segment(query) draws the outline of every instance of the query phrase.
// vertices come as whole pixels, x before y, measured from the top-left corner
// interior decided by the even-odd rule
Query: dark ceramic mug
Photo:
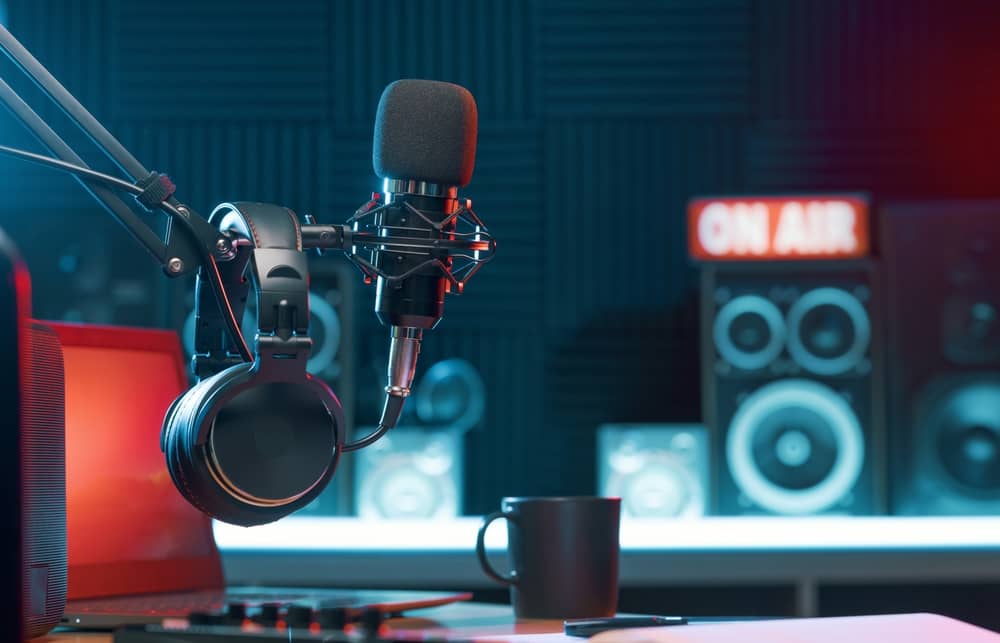
[[[509,497],[502,500],[500,511],[485,516],[477,537],[477,555],[485,573],[499,582],[509,586],[515,615],[520,618],[578,618],[612,616],[617,612],[618,592],[620,498],[583,497]],[[512,571],[507,575],[496,571],[486,557],[485,534],[489,524],[502,517],[508,524],[508,555]]]

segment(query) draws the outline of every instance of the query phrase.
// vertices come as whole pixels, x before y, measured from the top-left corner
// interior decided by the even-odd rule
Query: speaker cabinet
[[[704,264],[701,283],[703,408],[711,443],[713,512],[726,515],[749,514],[803,515],[824,513],[867,514],[883,511],[883,415],[880,404],[882,337],[874,264],[867,260],[833,260],[822,262],[790,261]]]
[[[708,440],[704,427],[696,425],[644,424],[612,424],[598,427],[598,493],[602,496],[616,496],[622,499],[622,517],[697,517],[707,513],[709,468]]]
[[[358,516],[374,518],[426,518],[459,516],[462,512],[464,475],[464,435],[481,422],[485,408],[485,388],[477,369],[469,361],[453,358],[434,362],[418,380],[404,410],[405,421],[372,446],[358,451],[355,457],[355,504]]]
[[[65,390],[62,350],[55,332],[40,322],[31,322],[30,370],[26,380],[22,435],[22,462],[24,474],[22,491],[26,529],[23,588],[26,598],[28,633],[35,636],[45,633],[59,622],[65,606],[67,587],[66,504],[65,497]]]
[[[892,512],[907,515],[959,515],[1000,514],[1000,202],[893,203],[884,208],[882,220],[883,255],[886,263],[890,453]]]
[[[357,452],[355,456],[356,492],[356,507],[359,517],[396,519],[456,517],[460,514],[463,497],[463,472],[462,435],[456,432],[401,426],[395,428],[373,445]]]
[[[52,329],[27,318],[30,307],[30,285],[27,271],[6,238],[0,232],[0,269],[4,274],[0,300],[3,352],[3,411],[7,416],[3,432],[8,443],[3,451],[10,460],[4,467],[4,496],[7,515],[11,516],[5,555],[17,559],[15,564],[5,566],[3,578],[19,581],[8,627],[16,623],[19,637],[39,637],[58,624],[65,606],[67,585],[65,478],[64,379],[61,346]]]
[[[27,361],[25,324],[30,308],[30,293],[27,289],[27,271],[4,234],[0,232],[0,308],[0,380],[0,411],[4,430],[0,431],[0,456],[5,458],[0,470],[0,501],[7,520],[6,546],[0,549],[0,581],[4,590],[0,593],[0,614],[8,625],[8,637],[15,642],[26,638],[24,611],[25,600],[22,584],[24,573],[23,539],[25,525],[21,491],[23,475],[21,464],[21,417],[24,404],[22,383],[26,373],[22,364]]]

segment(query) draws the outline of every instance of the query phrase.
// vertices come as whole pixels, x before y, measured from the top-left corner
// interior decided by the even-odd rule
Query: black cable
[[[107,155],[115,162],[122,171],[137,181],[150,174],[140,162],[105,128],[96,119],[22,44],[4,27],[0,24],[0,46],[11,60],[15,62],[64,112]]]
[[[141,181],[149,176],[149,172],[4,26],[0,24],[0,49],[55,102],[70,119],[127,175],[135,181]],[[80,178],[86,175],[87,164],[11,89],[0,79],[4,102],[29,128],[49,150],[74,167],[61,166],[56,162],[47,165],[75,173]],[[88,176],[84,188],[122,222],[133,236],[164,266],[169,249],[150,228],[144,225],[134,212],[115,195],[102,187],[111,176]],[[228,329],[245,361],[254,361],[246,342],[225,291],[214,255],[201,243],[195,243],[195,251],[199,254]],[[202,238],[198,229],[178,200],[171,196],[159,206],[181,220],[194,240]],[[45,163],[22,154],[21,158]],[[131,186],[125,189],[134,193]]]
[[[344,445],[341,450],[343,452],[350,452],[364,448],[371,445],[387,433],[391,427],[380,424],[376,429],[363,438]]]
[[[346,444],[341,448],[342,452],[351,452],[369,446],[386,434],[389,430],[395,426],[401,414],[406,397],[388,395],[385,402],[378,427],[373,431],[361,439]]]
[[[140,162],[87,111],[10,32],[0,25],[0,50],[16,63],[20,70],[48,95],[77,126],[84,132],[103,154],[115,162],[125,176],[140,184],[151,176]],[[216,233],[202,218],[195,218],[193,228],[198,234],[173,237],[168,234],[169,244],[164,244],[155,233],[142,224],[129,207],[121,203],[112,193],[83,184],[84,189],[102,203],[157,260],[162,265],[166,265],[167,253],[190,265],[201,252],[193,247]],[[54,141],[59,143],[49,147],[50,151],[64,160],[87,166],[85,162],[79,157],[8,87],[9,97],[3,98],[8,107],[45,144]],[[182,205],[171,193],[166,200],[174,206]]]
[[[83,165],[79,165],[62,160],[23,150],[0,145],[0,153],[27,161],[72,173],[82,178],[118,188],[136,195],[141,194],[143,190],[133,183],[92,169]]]
[[[121,189],[135,195],[141,194],[143,190],[138,186],[125,180],[65,161],[27,151],[0,145],[0,153],[55,169],[59,169],[73,174],[88,182],[98,182]],[[209,283],[220,307],[228,330],[243,360],[249,362],[254,360],[225,291],[215,256],[199,244]],[[163,201],[159,206],[179,220],[193,232],[193,227],[188,217],[179,211],[178,206]]]
[[[30,131],[46,150],[64,161],[89,170],[87,163],[73,151],[71,147],[0,77],[0,100],[25,127]],[[167,260],[168,248],[131,208],[113,192],[100,185],[91,185],[77,178],[85,191],[96,199],[129,233],[134,239],[162,265]]]

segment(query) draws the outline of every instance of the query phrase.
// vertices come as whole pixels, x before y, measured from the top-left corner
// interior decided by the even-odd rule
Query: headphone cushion
[[[326,385],[310,377],[303,383],[277,383],[294,396],[314,396],[324,403],[324,418],[311,417],[312,426],[323,431],[330,423],[327,413],[332,414],[334,436],[329,440],[321,439],[315,449],[292,444],[292,454],[309,458],[312,464],[308,471],[321,471],[320,480],[303,496],[284,504],[263,506],[243,500],[225,488],[213,477],[205,446],[198,444],[198,435],[203,432],[202,421],[213,410],[213,431],[221,432],[230,455],[228,460],[237,471],[249,467],[251,478],[242,478],[252,484],[257,483],[258,468],[262,482],[267,483],[267,466],[256,467],[252,457],[244,468],[239,448],[234,455],[232,446],[252,443],[262,432],[265,439],[280,445],[285,434],[295,430],[268,423],[265,417],[272,404],[282,404],[283,400],[272,400],[262,406],[259,393],[268,385],[257,381],[252,363],[245,363],[228,369],[198,383],[178,400],[170,410],[164,424],[164,448],[168,469],[181,493],[201,511],[225,522],[247,526],[272,522],[308,504],[324,489],[335,469],[343,439],[343,418],[340,403]],[[234,413],[232,409],[241,405],[237,401],[244,392],[250,392],[248,413]],[[237,418],[223,421],[223,429],[217,429],[216,424],[223,410]],[[221,395],[229,398],[220,409],[209,409],[217,403]],[[298,488],[307,488],[314,480],[300,481]],[[270,464],[274,459],[269,452],[266,462]],[[295,468],[286,470],[293,474],[300,472]]]
[[[207,499],[209,504],[215,505],[207,491],[216,483],[205,470],[204,459],[191,453],[196,448],[197,431],[196,420],[208,399],[216,394],[222,387],[238,378],[249,377],[253,363],[244,363],[224,370],[197,383],[175,401],[168,411],[163,424],[163,444],[167,468],[177,488],[188,501],[206,514],[215,515],[202,499]]]

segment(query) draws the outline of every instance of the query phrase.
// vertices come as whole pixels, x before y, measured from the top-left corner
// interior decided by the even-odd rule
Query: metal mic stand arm
[[[249,244],[249,240],[231,235],[227,232],[219,232],[214,252],[204,251],[205,259],[201,265],[201,275],[206,280],[215,296],[222,315],[222,320],[234,343],[242,361],[251,361],[253,357],[249,350],[236,319],[236,312],[225,286],[228,282],[223,280],[220,269],[220,261],[238,264],[240,273],[245,263],[238,261],[240,251]],[[73,174],[87,183],[92,183],[97,186],[112,186],[142,198],[145,191],[142,187],[122,179],[62,160],[23,150],[0,145],[0,154],[8,155],[45,166],[64,170]],[[188,216],[195,216],[182,206],[178,208],[160,201],[158,206],[184,222]],[[168,268],[177,259],[168,259],[167,264]],[[119,200],[112,193],[113,202]],[[169,250],[169,246],[163,246]]]
[[[100,181],[79,172],[74,173],[89,193],[111,213],[161,266],[167,276],[175,277],[190,273],[200,268],[215,295],[229,333],[244,361],[253,361],[253,356],[243,336],[219,273],[218,261],[228,261],[236,256],[233,239],[217,230],[202,217],[173,197],[173,186],[165,176],[149,172],[44,68],[4,26],[0,25],[0,49],[58,105],[63,111],[123,172],[131,177],[139,191],[138,197],[147,209],[159,208],[169,213],[165,244],[116,194],[107,189],[108,184],[118,185],[113,177],[104,176],[108,181]],[[85,162],[0,78],[0,98],[8,108],[36,137],[44,146],[64,162],[62,169],[89,169]],[[164,198],[146,201],[142,198],[149,191],[157,192]],[[54,161],[48,158],[22,154],[21,158],[38,161]],[[173,223],[181,223],[181,234],[174,234]],[[50,166],[60,167],[56,163],[48,162]]]
[[[89,182],[78,175],[74,177],[86,191],[105,207],[107,211],[123,225],[138,243],[158,262],[165,266],[167,258],[167,247],[155,232],[140,219],[125,202],[107,187]],[[64,161],[89,169],[88,165],[22,100],[4,80],[0,78],[0,98],[9,111],[26,126],[47,151]]]
[[[121,145],[71,93],[2,25],[0,25],[0,48],[41,90],[45,92],[82,131],[87,134],[94,143],[117,164],[122,171],[137,181],[149,174],[139,161]]]
[[[171,195],[164,203],[173,216],[167,228],[165,245],[159,238],[121,199],[103,187],[84,185],[87,189],[163,267],[165,274],[172,277],[191,273],[201,265],[204,254],[199,245],[214,252],[219,234],[202,218],[183,205]],[[0,48],[66,115],[76,125],[128,176],[138,183],[155,177],[4,27],[0,24]],[[4,102],[51,152],[63,160],[84,167],[88,167],[78,155],[4,83],[3,88]],[[179,235],[174,234],[173,224],[179,217],[186,231]]]
[[[89,179],[87,174],[74,171],[74,177],[86,191],[100,203],[161,266],[167,275],[176,276],[197,268],[201,263],[188,238],[168,233],[167,244],[113,191],[97,180]],[[16,94],[6,82],[0,79],[0,100],[25,126],[50,153],[65,162],[63,169],[70,169],[74,166],[88,171],[91,167]],[[221,250],[220,233],[185,206],[179,204],[174,208],[166,208],[172,216],[184,219],[190,234],[196,236],[198,244]],[[122,180],[115,185],[139,196],[143,190],[134,184]],[[46,157],[23,154],[20,158],[35,162],[43,162]],[[16,152],[8,148],[7,153]],[[181,269],[187,264],[187,271]],[[150,175],[156,178],[160,175]],[[51,166],[56,164],[44,163]]]
[[[219,233],[215,253],[206,253],[207,259],[202,265],[203,276],[212,289],[222,313],[222,320],[230,334],[242,360],[247,361],[253,358],[236,321],[236,311],[224,286],[227,282],[222,279],[220,265],[215,255],[222,255],[221,259],[237,266],[240,273],[246,262],[239,262],[239,252],[249,245],[249,240],[238,237],[233,238],[226,233]],[[0,145],[0,153],[43,165],[68,171],[84,181],[102,187],[109,185],[141,197],[144,191],[141,187],[122,179],[62,160],[18,149]],[[176,208],[165,203],[160,203],[160,207],[174,215],[183,219],[183,214]],[[110,192],[113,201],[117,201],[117,196]],[[227,266],[227,271],[234,269]]]

